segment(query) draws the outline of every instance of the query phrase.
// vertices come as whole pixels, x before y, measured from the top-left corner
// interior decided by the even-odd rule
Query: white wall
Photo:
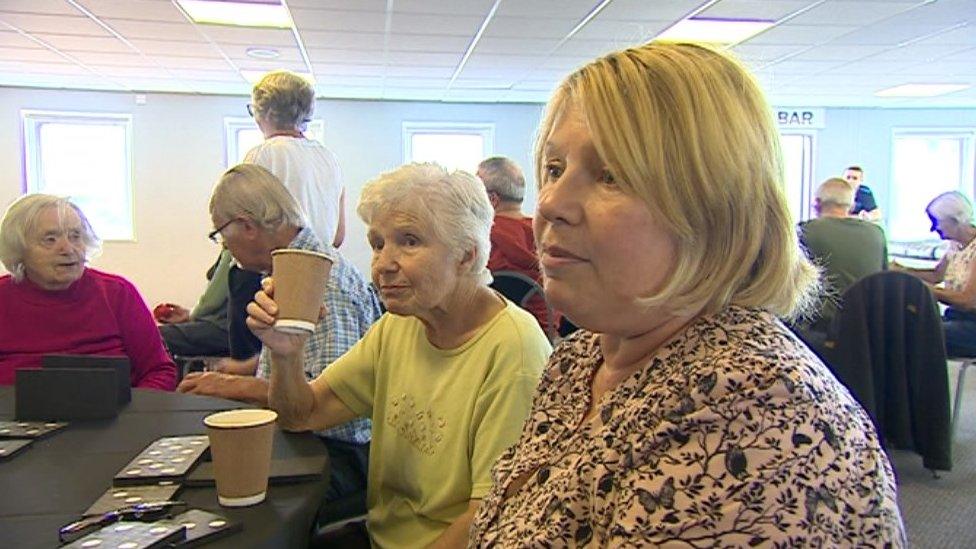
[[[0,193],[0,209],[12,202],[25,189],[20,109],[131,113],[133,117],[133,187],[136,242],[106,242],[102,255],[91,263],[97,268],[123,275],[134,282],[150,304],[166,300],[192,307],[205,285],[204,273],[217,254],[217,248],[205,236],[212,228],[206,208],[210,189],[224,169],[224,116],[244,117],[247,97],[199,96],[148,93],[146,105],[135,105],[133,94],[0,88]],[[529,183],[524,210],[529,213],[534,209],[535,193],[530,159],[534,133],[541,114],[541,105],[446,104],[411,102],[323,101],[317,102],[316,117],[325,121],[327,146],[338,156],[347,186],[347,236],[341,251],[368,275],[369,256],[364,226],[355,214],[355,206],[364,183],[381,172],[402,164],[401,123],[407,121],[491,122],[495,124],[495,154],[509,156],[522,165]]]
[[[93,266],[131,278],[149,302],[174,301],[191,307],[205,285],[204,274],[218,249],[204,237],[211,228],[206,206],[211,186],[224,168],[223,116],[244,117],[246,97],[232,97],[149,94],[145,105],[136,105],[132,94],[0,88],[0,205],[4,208],[24,190],[20,109],[36,109],[131,113],[133,117],[134,210],[137,242],[109,242]],[[341,161],[347,187],[347,239],[341,251],[366,273],[370,259],[363,226],[353,211],[363,184],[379,173],[402,163],[401,123],[405,121],[490,122],[495,124],[495,153],[513,158],[524,168],[529,183],[524,211],[531,214],[536,201],[531,164],[531,149],[542,105],[511,105],[319,100],[316,117],[325,120],[326,142]],[[881,207],[888,212],[891,132],[895,127],[976,127],[976,109],[826,109],[826,128],[817,131],[814,183],[840,173],[849,163],[863,166]]]
[[[892,210],[890,202],[892,194],[890,187],[892,162],[891,151],[893,130],[908,128],[976,128],[976,109],[836,109],[826,109],[826,127],[817,131],[814,178],[815,186],[829,177],[842,176],[845,168],[850,165],[860,165],[865,171],[866,182],[873,192],[882,211],[887,213]],[[918,214],[923,216],[925,204],[920,204]],[[925,186],[927,182],[919,180],[918,185]]]

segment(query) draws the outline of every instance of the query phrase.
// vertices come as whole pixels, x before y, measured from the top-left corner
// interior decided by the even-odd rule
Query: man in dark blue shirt
[[[881,211],[878,207],[875,199],[873,193],[870,188],[863,184],[864,178],[864,173],[861,167],[857,166],[850,166],[845,171],[844,178],[855,190],[854,203],[850,213],[862,219],[872,221],[877,221],[881,219]]]

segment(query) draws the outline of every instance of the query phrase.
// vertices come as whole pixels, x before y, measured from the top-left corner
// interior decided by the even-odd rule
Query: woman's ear
[[[463,252],[458,265],[458,272],[459,274],[471,271],[471,266],[476,256],[476,249],[472,248]]]

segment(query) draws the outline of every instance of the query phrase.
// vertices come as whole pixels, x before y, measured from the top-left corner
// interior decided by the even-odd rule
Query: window
[[[974,141],[976,130],[970,129],[951,130],[897,129],[893,131],[892,158],[891,211],[888,216],[889,224],[889,240],[912,241],[931,239],[930,223],[924,211],[925,206],[937,195],[949,191],[958,191],[972,199],[974,190]]]
[[[252,118],[232,117],[224,117],[225,131],[225,161],[228,168],[242,162],[247,152],[263,141],[264,137]],[[309,122],[304,133],[307,137],[324,143],[324,124],[320,119]]]
[[[784,179],[786,196],[793,219],[797,222],[807,220],[813,216],[812,205],[812,199],[816,190],[813,184],[813,164],[814,132],[781,132],[780,139],[783,159]]]
[[[98,236],[105,240],[134,240],[132,213],[131,167],[131,116],[124,114],[107,114],[34,111],[22,111],[24,131],[26,188],[28,192],[39,192],[70,197],[85,213]]]
[[[458,123],[428,123],[404,122],[403,129],[404,162],[437,162],[450,170],[462,169],[474,174],[479,163],[484,159],[492,155],[494,144],[494,124]]]

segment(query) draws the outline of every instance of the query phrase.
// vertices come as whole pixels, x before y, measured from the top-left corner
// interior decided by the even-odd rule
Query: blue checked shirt
[[[304,369],[308,380],[314,379],[327,367],[361,339],[370,327],[382,314],[377,296],[358,269],[342,257],[337,249],[324,247],[310,229],[303,227],[290,244],[289,248],[322,252],[334,259],[332,269],[323,300],[327,309],[326,317],[319,322],[306,344],[304,352]],[[369,442],[371,437],[371,425],[369,419],[360,418],[318,433],[324,437],[350,443],[363,444]],[[258,376],[267,380],[270,374],[270,354],[266,346],[260,354]]]

